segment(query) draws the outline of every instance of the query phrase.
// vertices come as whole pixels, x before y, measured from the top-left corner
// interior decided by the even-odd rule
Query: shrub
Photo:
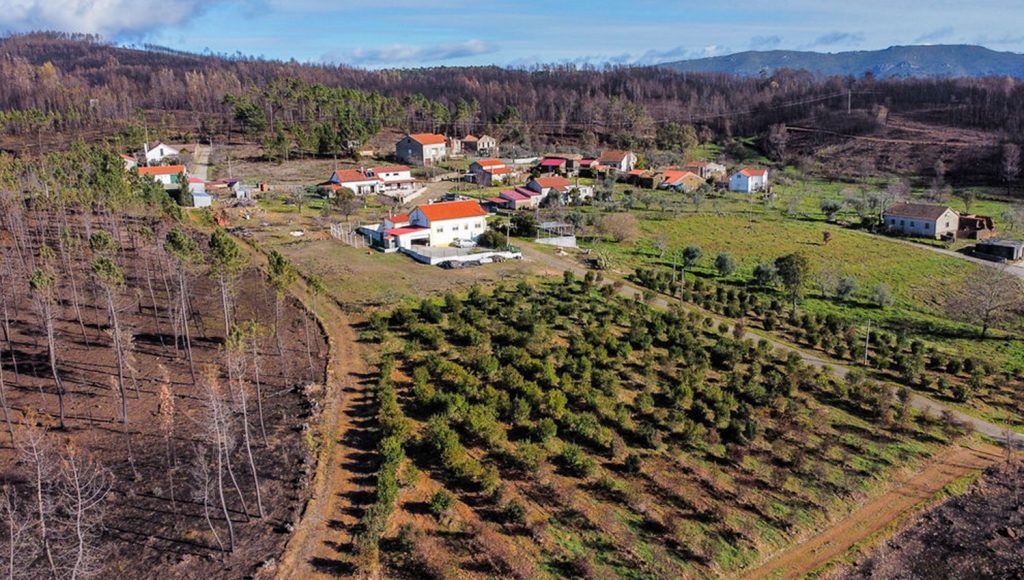
[[[570,475],[582,478],[586,478],[590,476],[596,467],[596,462],[578,446],[571,444],[565,444],[557,457],[557,461],[566,472]]]
[[[443,517],[454,505],[454,498],[452,494],[447,491],[442,489],[434,493],[431,497],[429,504],[429,508],[432,514],[439,518]]]

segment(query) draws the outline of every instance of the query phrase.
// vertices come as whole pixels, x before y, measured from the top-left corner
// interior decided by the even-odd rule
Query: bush
[[[596,467],[596,462],[579,447],[572,444],[566,444],[559,453],[557,457],[557,461],[565,471],[570,475],[582,478],[586,478],[590,476]]]
[[[434,493],[431,497],[429,504],[429,508],[432,514],[439,518],[443,517],[454,505],[454,498],[452,494],[447,491],[442,489]]]

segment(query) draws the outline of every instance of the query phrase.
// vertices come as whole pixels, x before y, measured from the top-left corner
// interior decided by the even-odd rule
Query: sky
[[[305,62],[340,63],[367,68],[479,65],[526,66],[539,63],[646,64],[756,50],[788,49],[830,52],[879,49],[902,44],[980,44],[996,50],[1024,52],[1024,3],[1019,0],[722,0],[712,1],[576,0],[359,0],[337,1],[295,0],[160,0],[155,3],[135,0],[0,0],[0,31],[55,30],[98,34],[108,41],[126,45],[156,44],[186,51],[246,55]]]

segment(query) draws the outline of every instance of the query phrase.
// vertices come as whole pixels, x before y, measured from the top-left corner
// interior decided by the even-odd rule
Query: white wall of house
[[[379,180],[374,179],[372,180],[341,182],[339,185],[352,191],[357,195],[364,195],[375,194],[380,191],[381,183]]]
[[[738,171],[730,177],[729,186],[730,191],[748,193],[765,190],[767,186],[767,174],[760,176],[748,176]]]
[[[147,163],[151,163],[158,162],[168,157],[179,155],[180,151],[161,143],[156,145],[151,149],[147,150],[145,155]]]
[[[947,209],[938,220],[933,220],[888,214],[884,215],[885,226],[890,231],[906,235],[938,239],[948,234],[956,235],[959,225],[959,217],[953,210]]]
[[[457,240],[470,240],[474,241],[487,229],[485,216],[478,216],[430,222],[418,208],[410,214],[410,222],[412,226],[428,227],[430,231],[429,241],[431,246],[448,246]]]
[[[445,143],[434,144],[430,145],[424,145],[408,136],[400,140],[396,145],[396,157],[404,163],[428,165],[447,158],[447,147]]]

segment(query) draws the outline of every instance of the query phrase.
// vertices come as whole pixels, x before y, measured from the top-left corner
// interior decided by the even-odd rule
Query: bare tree
[[[211,466],[207,449],[201,445],[196,445],[194,451],[194,461],[192,465],[191,474],[195,485],[194,498],[202,503],[204,516],[208,526],[219,548],[223,551],[224,545],[210,515],[211,487],[213,483],[213,477],[211,473]],[[228,526],[231,526],[230,519],[228,519]],[[224,514],[227,515],[226,508]]]
[[[5,534],[0,541],[0,546],[3,550],[4,566],[0,568],[1,575],[9,580],[34,578],[38,575],[32,566],[38,555],[38,545],[35,539],[34,520],[31,514],[25,513],[15,488],[9,485],[4,485],[0,494],[0,525],[4,528]]]
[[[193,382],[198,382],[193,359],[189,326],[190,310],[189,304],[188,281],[190,269],[201,260],[201,254],[195,241],[179,228],[174,228],[167,235],[165,246],[166,251],[175,259],[178,284],[178,313],[185,340],[186,350]]]
[[[37,417],[30,411],[25,417],[21,426],[22,433],[19,438],[19,455],[32,471],[30,479],[33,491],[35,507],[36,528],[40,540],[39,544],[46,561],[48,570],[54,579],[59,577],[52,544],[51,531],[48,525],[52,515],[53,507],[49,499],[46,488],[53,479],[55,466],[54,454],[44,428],[37,424]]]
[[[128,416],[126,390],[125,385],[125,367],[124,352],[122,346],[122,334],[117,306],[115,302],[117,292],[125,285],[124,273],[120,266],[107,256],[101,256],[92,262],[91,266],[98,285],[103,290],[106,301],[109,319],[111,324],[110,334],[115,353],[115,357],[117,368],[117,385],[120,397],[122,431],[127,437]]]
[[[213,479],[215,483],[221,510],[229,532],[229,550],[234,552],[236,541],[233,523],[230,514],[224,489],[224,475],[228,462],[227,458],[229,454],[226,423],[227,419],[227,412],[217,382],[208,372],[205,382],[207,399],[207,437],[212,446],[214,474]]]
[[[990,327],[999,323],[1014,315],[1018,308],[1022,290],[1022,285],[1020,280],[1006,272],[1007,264],[1000,267],[980,267],[947,302],[947,310],[951,315],[981,326],[980,338],[986,337]]]
[[[260,367],[262,359],[259,350],[259,346],[262,339],[266,333],[266,329],[261,325],[254,321],[248,321],[243,326],[243,332],[251,359],[251,366],[256,392],[257,411],[261,434],[265,447],[269,445],[265,426],[263,406],[262,385],[260,375]]]
[[[211,258],[210,275],[216,279],[220,289],[224,323],[224,335],[226,341],[231,331],[231,301],[238,276],[244,266],[245,261],[238,245],[226,231],[217,228],[211,236],[209,243],[210,254]]]
[[[1012,182],[1017,179],[1020,173],[1021,153],[1021,149],[1017,144],[1011,143],[1007,143],[1003,145],[1002,154],[1002,166],[1003,176],[1006,181],[1007,190],[1007,194],[1010,194]]]
[[[65,543],[71,537],[67,558],[68,576],[72,579],[94,575],[98,570],[97,551],[94,529],[102,522],[104,502],[111,488],[111,475],[107,470],[69,443],[59,463],[59,475],[56,492],[56,500],[64,516],[66,532],[62,534]]]
[[[157,417],[161,434],[164,439],[168,463],[166,469],[172,510],[177,513],[174,482],[174,477],[177,467],[177,461],[175,453],[173,440],[175,425],[175,399],[170,387],[170,381],[165,367],[158,365],[156,372],[159,381],[158,392],[158,402]]]
[[[30,279],[30,287],[32,291],[33,299],[41,325],[44,327],[47,341],[49,364],[56,391],[58,397],[60,428],[65,430],[65,390],[57,368],[56,339],[54,324],[55,280],[52,274],[41,269],[36,269]]]
[[[236,384],[239,397],[239,405],[242,415],[242,425],[243,443],[246,453],[255,491],[258,513],[261,519],[265,517],[258,475],[252,450],[249,428],[249,420],[247,402],[248,383],[244,378],[244,369],[246,357],[246,340],[243,329],[235,327],[229,337],[226,352],[226,360],[229,376],[229,381],[233,380]]]

